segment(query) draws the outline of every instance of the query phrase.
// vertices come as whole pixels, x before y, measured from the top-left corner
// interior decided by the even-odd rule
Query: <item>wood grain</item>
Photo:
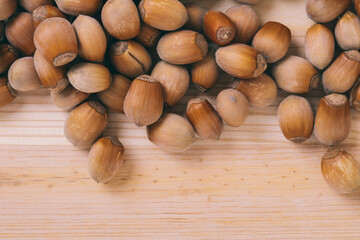
[[[154,239],[158,240],[185,239],[359,239],[360,227],[360,195],[347,196],[334,193],[323,180],[320,170],[320,159],[327,147],[319,144],[313,137],[302,145],[296,145],[287,141],[282,135],[277,122],[276,111],[280,101],[286,94],[280,91],[278,99],[271,107],[264,109],[251,109],[251,114],[244,125],[238,128],[226,127],[221,140],[207,142],[200,140],[188,151],[182,154],[168,154],[161,151],[146,139],[145,128],[137,128],[122,115],[111,112],[109,128],[105,133],[118,136],[126,148],[126,163],[114,180],[107,184],[97,184],[89,178],[87,167],[87,151],[71,146],[63,136],[63,125],[68,113],[52,105],[47,90],[21,94],[14,102],[0,110],[0,239]],[[290,53],[304,56],[303,37],[306,30],[313,22],[306,17],[304,0],[262,0],[255,8],[263,23],[269,20],[276,20],[290,26],[293,36]],[[341,146],[357,158],[360,154],[359,140],[360,118],[358,113],[352,112],[353,128],[351,135]],[[218,84],[207,95],[213,105],[217,92],[231,85],[232,78],[223,73]],[[215,1],[197,1],[208,8],[224,10],[237,3],[231,0]],[[186,102],[192,97],[201,95],[192,85],[187,94],[172,111],[183,114]],[[316,90],[306,95],[315,109],[322,91]]]

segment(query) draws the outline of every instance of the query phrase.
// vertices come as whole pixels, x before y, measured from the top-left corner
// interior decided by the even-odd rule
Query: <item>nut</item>
[[[251,79],[260,76],[264,72],[267,67],[267,64],[263,55],[255,49],[251,47],[244,44],[234,44],[219,48],[216,52],[216,61],[220,68],[229,74],[235,77],[247,79]]]
[[[184,152],[192,146],[195,141],[195,135],[194,130],[190,123],[184,118],[176,114],[170,113],[165,113],[158,121],[151,125],[147,126],[147,136],[149,140],[160,148],[164,151],[169,152]]]
[[[102,62],[106,51],[107,43],[106,37],[102,27],[97,20],[91,17],[83,15],[79,15],[73,23],[72,25],[74,28],[77,37],[79,50],[79,56],[84,60],[95,62]]]
[[[89,163],[88,167],[90,175],[94,180],[98,183],[102,182],[103,183],[107,182],[113,178],[122,166],[124,162],[124,147],[116,137],[103,137],[98,140],[95,143],[91,148],[89,155]]]
[[[59,67],[55,67],[51,64],[47,62],[45,58],[37,51],[35,51],[34,58],[34,65],[39,78],[43,86],[54,90],[64,88],[63,86],[68,84],[68,81],[66,77],[66,68],[63,66]]]
[[[34,21],[34,25],[35,29],[36,29],[38,25],[46,19],[54,17],[60,17],[66,19],[66,17],[57,7],[50,5],[42,5],[37,8],[32,12],[32,16]]]
[[[205,58],[193,64],[191,70],[191,78],[195,85],[201,92],[205,92],[206,91],[214,86],[218,78],[219,74],[219,68],[216,62],[214,54],[212,51],[208,51],[208,53]]]
[[[233,127],[238,127],[243,124],[247,117],[249,113],[249,104],[247,99],[242,93],[237,90],[233,89],[228,89],[221,91],[218,95],[216,99],[216,107],[219,114],[226,124]]]
[[[7,19],[13,15],[16,10],[17,6],[17,1],[13,0],[0,0],[0,7],[1,5],[0,12],[0,21]]]
[[[331,148],[326,152],[322,158],[321,163],[321,169],[324,179],[331,188],[340,193],[352,193],[357,191],[360,186],[360,167],[357,161],[350,154],[345,151],[341,149],[335,148]]]
[[[106,108],[98,102],[94,101],[89,101],[82,104],[71,111],[66,121],[64,129],[64,133],[66,138],[75,146],[84,147],[88,147],[92,145],[96,140],[103,132],[106,128],[108,123],[108,113]]]
[[[116,38],[120,40],[125,40],[130,39],[135,37],[139,34],[140,28],[140,19],[138,11],[136,6],[132,0],[108,0],[103,7],[101,14],[102,22],[105,28],[109,34]]]
[[[321,143],[332,146],[337,144],[341,142],[349,135],[351,127],[351,122],[350,107],[349,102],[345,95],[338,94],[334,93],[326,96],[321,99],[318,108],[315,120],[314,131],[315,136]]]
[[[150,76],[146,75],[141,75],[132,82],[130,87],[125,98],[124,105],[124,109],[125,115],[139,127],[148,125],[152,124],[158,120],[161,116],[163,109],[163,89],[160,83]]]
[[[259,28],[260,27],[260,23],[259,18],[255,11],[253,10],[251,6],[246,4],[241,4],[243,5],[234,6],[229,9],[226,11],[226,15],[230,18],[235,25],[236,33],[234,40],[234,42],[238,43],[242,43],[246,44],[250,42]]]
[[[308,29],[305,36],[305,48],[306,58],[316,67],[321,70],[325,69],[331,62],[333,58],[335,49],[335,42],[333,34],[328,28],[321,24],[315,24]]]
[[[180,31],[172,32],[165,35],[160,39],[157,47],[157,51],[160,58],[164,61],[168,62],[172,64],[177,64],[181,65],[190,64],[202,60],[206,55],[208,51],[208,45],[203,35],[193,31],[189,30],[182,30]]]
[[[312,135],[314,123],[314,114],[310,104],[307,99],[299,96],[294,95],[290,95],[281,102],[278,109],[278,118],[280,127],[283,134],[287,139],[293,142],[297,143],[301,143],[308,139]]]
[[[342,53],[325,71],[322,76],[322,81],[324,88],[325,92],[330,93],[335,92],[339,93],[343,93],[349,90],[354,84],[360,74],[360,53],[356,50],[347,51]]]
[[[131,81],[122,75],[114,74],[112,76],[112,82],[109,88],[101,92],[97,93],[97,95],[101,102],[107,107],[112,110],[122,113],[124,113],[124,109],[123,107],[125,98],[131,84]]]
[[[176,0],[141,0],[138,7],[142,21],[151,26],[158,29],[166,31],[173,31],[182,27],[188,20],[188,16],[187,11],[184,5],[180,1]]]
[[[139,35],[138,33],[135,39],[137,41],[144,46],[150,48],[155,47],[158,42],[160,38],[162,33],[161,31],[150,26],[145,23],[141,22]]]
[[[33,54],[35,51],[34,40],[33,42],[34,34],[34,24],[32,16],[30,13],[23,12],[15,15],[10,19],[6,25],[5,33],[7,39],[10,43],[12,45],[26,56],[34,55]]]
[[[251,107],[266,107],[271,105],[275,100],[277,96],[277,86],[274,80],[266,74],[264,73],[258,77],[249,80],[237,79],[235,82],[234,88],[239,91],[243,93],[247,98]]]
[[[53,103],[58,107],[64,109],[71,109],[75,107],[87,99],[90,95],[89,93],[84,93],[76,89],[70,84],[68,82],[68,85],[63,90],[59,91],[53,91],[55,90],[50,91],[51,98]]]
[[[202,98],[195,98],[188,101],[187,105],[186,116],[189,121],[194,128],[197,133],[202,139],[211,140],[218,140],[220,137],[223,130],[223,124],[222,120],[216,111],[210,103],[206,99]]]
[[[110,57],[112,64],[117,71],[126,76],[130,78],[135,78],[140,75],[148,72],[152,64],[152,60],[150,55],[146,49],[135,41],[130,40],[128,41],[119,41],[112,44],[110,51]]]
[[[28,91],[37,89],[41,87],[42,85],[40,80],[37,74],[34,64],[34,58],[32,57],[24,57],[15,61],[11,66],[8,72],[8,76],[9,82],[12,88],[19,91]]]
[[[329,22],[336,18],[348,8],[351,2],[351,0],[308,0],[306,4],[306,10],[308,17],[317,22],[324,23]]]
[[[55,0],[56,3],[60,10],[65,13],[69,15],[73,15],[76,16],[81,14],[86,15],[93,15],[99,10],[102,5],[102,0],[75,0],[77,1],[71,0]]]
[[[26,10],[31,13],[37,8],[41,6],[48,5],[54,5],[54,1],[52,0],[19,0],[19,5],[21,6]]]
[[[360,49],[360,20],[358,16],[357,16],[353,13],[349,11],[347,11],[338,21],[335,28],[335,34],[336,40],[338,44],[342,49],[347,50],[356,50]]]
[[[288,56],[281,61],[275,64],[272,69],[272,73],[275,80],[278,86],[282,89],[290,93],[299,93],[297,94],[305,93],[318,86],[319,85],[320,77],[317,70],[312,66],[312,64],[305,59],[297,56]]]
[[[252,47],[253,47],[263,54],[267,62],[268,63],[272,63],[276,62],[285,56],[289,48],[291,37],[291,32],[289,28],[282,24],[278,22],[274,22],[270,21],[265,24],[255,35],[252,42]]]
[[[15,48],[8,44],[0,44],[0,74],[2,74],[6,72],[14,61],[17,59],[18,59],[19,55],[18,51]]]
[[[219,45],[226,45],[230,43],[234,38],[236,32],[235,25],[229,17],[223,13],[218,11],[213,11],[211,10],[206,12],[203,19],[203,25],[204,33],[210,40]]]
[[[154,68],[151,75],[156,81],[160,82],[163,88],[164,92],[164,102],[170,107],[174,106],[185,94],[188,88],[190,79],[189,73],[185,67],[170,64],[163,61],[160,61]]]
[[[77,89],[82,92],[89,93],[93,93],[100,92],[106,89],[110,86],[112,80],[110,71],[104,66],[100,64],[92,63],[87,63],[83,62],[75,65],[68,71],[67,75],[69,80],[73,87]]]
[[[34,41],[36,48],[45,58],[51,64],[56,67],[62,66],[74,60],[78,53],[78,48],[76,35],[74,30],[71,24],[65,19],[57,17],[53,17],[45,20],[36,28],[34,36]]]
[[[15,91],[10,85],[7,78],[5,77],[0,77],[0,107],[2,107],[8,104],[13,101],[16,97],[16,93]]]
[[[185,25],[184,26],[185,29],[192,30],[198,32],[202,32],[203,30],[203,19],[206,12],[206,9],[202,7],[195,4],[189,4],[185,6],[188,14],[189,19]]]

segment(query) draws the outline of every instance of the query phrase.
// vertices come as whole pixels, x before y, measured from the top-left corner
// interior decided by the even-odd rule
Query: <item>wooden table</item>
[[[23,93],[11,104],[0,110],[0,239],[154,239],[159,240],[182,239],[225,239],[360,239],[360,195],[345,196],[334,193],[323,180],[320,169],[320,158],[327,149],[313,137],[302,145],[293,144],[285,140],[278,126],[276,114],[278,104],[286,94],[282,91],[273,106],[265,109],[251,109],[251,114],[244,125],[238,128],[226,127],[220,141],[207,142],[199,140],[190,150],[182,154],[168,154],[161,151],[147,140],[144,128],[137,128],[122,115],[111,112],[109,127],[106,133],[118,136],[126,148],[126,163],[114,180],[105,185],[96,183],[89,178],[87,167],[87,151],[71,146],[63,136],[63,126],[68,113],[53,106],[46,89],[30,93]],[[304,56],[303,37],[306,30],[313,22],[306,17],[304,0],[262,0],[255,8],[263,23],[269,20],[277,20],[289,26],[293,35],[290,53]],[[359,135],[360,121],[359,114],[353,112],[353,131],[341,146],[360,160]],[[201,0],[200,4],[216,9],[225,10],[236,3],[232,0],[214,1]],[[207,94],[212,102],[219,91],[231,85],[231,77],[223,75],[216,87]],[[192,85],[186,96],[173,111],[183,114],[186,103],[191,97],[201,95]],[[322,91],[316,90],[307,95],[315,109]]]

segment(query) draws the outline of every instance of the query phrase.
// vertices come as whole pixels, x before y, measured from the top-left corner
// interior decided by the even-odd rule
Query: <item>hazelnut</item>
[[[147,135],[149,140],[160,148],[164,151],[169,152],[184,152],[192,146],[195,141],[195,135],[194,130],[190,123],[184,118],[176,114],[170,113],[165,113],[158,121],[151,125],[147,126]]]
[[[101,8],[102,4],[102,0],[75,0],[77,1],[71,0],[55,0],[56,3],[60,10],[65,13],[69,15],[72,15],[77,16],[81,14],[86,15],[93,15]],[[107,1],[111,3],[112,0]]]
[[[249,104],[247,99],[242,93],[237,90],[233,89],[228,89],[221,91],[218,95],[216,99],[216,104],[217,112],[227,125],[234,127],[238,127],[243,124],[247,117],[249,113]]]
[[[75,65],[69,70],[67,74],[69,81],[72,85],[72,86],[80,91],[87,93],[93,93],[100,92],[106,89],[110,86],[112,80],[110,71],[104,66],[100,64],[94,63],[87,63],[83,62]]]
[[[352,155],[341,149],[335,148],[331,148],[326,152],[322,158],[321,163],[321,169],[324,179],[331,188],[339,193],[354,193],[359,189],[360,185],[360,166],[358,162],[354,159]]]
[[[202,139],[211,140],[218,140],[220,137],[223,130],[223,124],[222,120],[216,111],[210,103],[206,99],[202,98],[195,98],[188,101],[187,105],[186,116],[189,121],[194,128],[197,133]]]
[[[0,0],[0,7],[1,5],[0,12],[0,21],[7,19],[13,15],[16,10],[17,6],[17,1],[15,0]]]
[[[138,43],[134,41],[130,40],[128,41],[119,41],[112,44],[110,51],[110,59],[115,69],[122,74],[130,78],[135,78],[140,75],[148,72],[152,64],[152,60],[150,55],[146,49]]]
[[[71,24],[65,19],[57,17],[53,17],[45,20],[36,28],[34,36],[34,42],[37,49],[45,58],[51,64],[56,67],[62,66],[74,60],[78,53],[78,48],[76,35],[74,30]]]
[[[283,134],[287,139],[293,142],[297,143],[301,143],[311,137],[313,131],[314,121],[314,114],[310,104],[307,99],[299,96],[294,95],[290,95],[281,102],[278,108],[278,118],[280,127]]]
[[[351,2],[351,0],[308,0],[306,4],[306,10],[308,17],[317,22],[324,23],[329,22],[336,18],[348,8]]]
[[[62,88],[63,88],[64,84],[68,85],[68,82],[66,76],[66,70],[65,66],[58,67],[54,67],[52,64],[48,63],[44,57],[37,51],[35,51],[34,58],[34,65],[39,78],[41,82],[44,87],[50,88],[56,91]]]
[[[124,162],[124,147],[116,137],[102,137],[94,143],[90,150],[89,155],[89,163],[88,167],[90,175],[97,183],[103,183],[107,182],[113,178],[122,166]]]
[[[253,47],[263,54],[267,62],[268,63],[272,63],[276,62],[285,56],[289,48],[291,37],[291,33],[290,29],[281,23],[277,22],[270,21],[265,24],[255,35],[252,42],[252,47]]]
[[[356,50],[347,51],[342,53],[325,71],[322,76],[322,81],[324,88],[325,92],[330,93],[335,92],[339,93],[343,93],[349,90],[353,86],[357,79],[360,74],[360,53]]]
[[[188,16],[187,11],[184,5],[180,1],[176,0],[141,0],[138,7],[142,21],[151,26],[158,29],[166,31],[173,31],[182,27],[188,20]]]
[[[193,31],[189,30],[183,30],[179,31],[168,33],[161,38],[158,44],[157,49],[158,54],[161,59],[172,64],[176,64],[180,65],[189,64],[202,60],[206,55],[208,51],[208,45],[203,35]]]
[[[106,37],[102,27],[97,20],[89,16],[79,15],[76,19],[72,24],[74,28],[77,37],[79,50],[79,55],[82,59],[93,62],[102,62],[106,51],[107,43]]]
[[[338,44],[342,49],[347,50],[356,50],[360,49],[360,20],[358,16],[357,16],[353,13],[349,11],[347,11],[338,21],[335,28],[335,34],[336,40]]]
[[[188,14],[189,19],[185,25],[184,26],[185,29],[192,30],[198,32],[202,32],[203,30],[203,19],[206,12],[206,9],[202,7],[195,4],[188,4],[185,6]]]
[[[34,24],[32,16],[30,13],[23,12],[15,15],[7,22],[5,32],[7,40],[17,49],[25,55],[28,56],[32,55],[35,51],[34,40],[33,42],[34,34]]]
[[[63,90],[59,91],[53,91],[55,90],[50,91],[51,98],[53,103],[58,107],[64,109],[71,109],[75,107],[87,99],[90,95],[89,93],[84,93],[76,89],[70,84],[68,82],[68,84]]]
[[[146,75],[141,75],[134,80],[131,84],[124,101],[124,111],[127,118],[134,122],[138,127],[149,125],[157,121],[161,117],[163,109],[163,89],[160,83],[150,76]]]
[[[236,33],[235,25],[229,17],[223,13],[219,11],[213,11],[211,10],[206,12],[203,19],[203,23],[204,33],[210,40],[219,45],[226,45],[230,43],[234,38]]]
[[[135,40],[137,41],[145,47],[151,48],[155,46],[158,42],[161,36],[162,32],[159,30],[148,25],[148,24],[141,22],[139,34],[136,36]]]
[[[6,72],[14,61],[18,59],[19,55],[18,51],[15,48],[8,44],[0,44],[0,74],[2,74]]]
[[[244,44],[232,44],[232,45],[221,47],[216,51],[216,61],[220,68],[229,74],[235,77],[247,79],[251,79],[257,77],[263,73],[267,67],[267,64],[263,55],[255,49],[251,47]]]
[[[328,28],[321,24],[315,24],[308,29],[305,36],[305,48],[306,58],[316,67],[321,70],[325,69],[331,62],[333,58],[335,49],[335,42],[333,34]]]
[[[326,96],[321,99],[318,108],[315,120],[314,131],[315,137],[322,143],[330,146],[335,145],[341,142],[349,135],[351,128],[351,122],[350,107],[349,102],[346,96],[344,95],[334,93]]]
[[[243,93],[247,98],[249,102],[250,106],[255,107],[262,107],[262,108],[270,106],[275,100],[277,96],[277,86],[275,82],[271,77],[264,73],[259,76],[255,78],[251,79],[238,79],[235,81],[234,88],[239,91]]]
[[[123,108],[125,98],[131,84],[131,81],[122,75],[114,74],[112,76],[112,82],[109,88],[101,92],[97,93],[97,95],[101,102],[110,109],[113,110],[117,112],[124,113],[124,106]]]
[[[238,43],[242,43],[246,44],[250,42],[259,28],[260,27],[260,23],[259,18],[255,11],[253,10],[251,6],[246,4],[241,4],[243,5],[234,6],[229,9],[226,11],[226,15],[230,18],[235,25],[236,33],[234,40],[234,42]]]
[[[35,68],[34,63],[34,58],[32,57],[24,57],[15,61],[11,66],[8,72],[8,76],[9,82],[12,88],[19,91],[28,91],[37,89],[41,87],[42,85]]]
[[[312,65],[312,64],[305,59],[297,56],[288,56],[273,66],[272,71],[273,76],[278,86],[282,89],[290,93],[295,93],[299,94],[307,92],[314,88],[318,87],[320,79],[318,72]]]
[[[65,124],[64,131],[65,136],[73,145],[81,147],[88,147],[92,145],[96,140],[103,132],[106,128],[108,123],[108,113],[106,108],[98,102],[94,101],[89,101],[80,105],[71,111],[67,119]]]
[[[139,14],[137,8],[135,4],[132,0],[108,0],[103,6],[101,14],[102,22],[105,28],[110,35],[120,40],[125,40],[130,39],[135,37],[139,34],[140,28],[140,19]]]
[[[206,91],[214,86],[218,78],[219,74],[219,68],[216,62],[214,53],[212,51],[208,51],[208,53],[205,58],[193,64],[191,68],[191,78],[195,85],[201,92],[205,92]]]
[[[164,102],[170,107],[174,106],[185,94],[188,88],[190,79],[189,73],[185,67],[170,64],[163,61],[160,61],[154,68],[151,75],[156,81],[160,82],[163,88],[164,92]]]

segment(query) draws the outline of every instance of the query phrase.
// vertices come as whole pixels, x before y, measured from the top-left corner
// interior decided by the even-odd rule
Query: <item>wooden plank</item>
[[[251,109],[251,114],[243,126],[236,128],[226,126],[221,141],[198,141],[190,150],[182,154],[169,154],[161,151],[147,140],[144,128],[137,128],[122,115],[111,112],[109,127],[105,134],[116,134],[126,147],[126,163],[114,180],[105,185],[96,183],[90,179],[87,170],[87,150],[72,147],[63,136],[63,125],[68,113],[53,106],[46,89],[22,94],[11,104],[0,110],[0,239],[196,239],[358,239],[360,231],[359,204],[359,195],[345,196],[334,193],[323,181],[320,170],[320,159],[326,148],[313,137],[302,145],[296,145],[285,140],[277,124],[276,112],[279,101],[288,94],[281,91],[274,105],[265,109]],[[289,26],[293,34],[290,53],[304,56],[303,37],[306,30],[313,22],[306,17],[304,0],[262,0],[254,8],[263,23],[269,20],[279,21]],[[356,157],[360,155],[359,139],[360,115],[352,111],[353,121],[353,132],[341,146]],[[218,84],[207,95],[213,104],[218,92],[231,85],[232,78],[223,73]],[[214,9],[224,10],[237,3],[231,0],[215,1],[200,0],[199,4]],[[187,94],[172,111],[183,115],[187,101],[192,97],[201,95],[192,85]],[[315,109],[322,91],[315,90],[306,95]]]

